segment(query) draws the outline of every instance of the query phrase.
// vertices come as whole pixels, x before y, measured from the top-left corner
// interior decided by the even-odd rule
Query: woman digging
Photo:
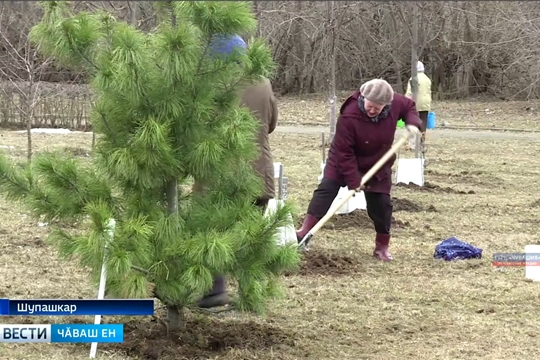
[[[363,84],[360,89],[347,98],[340,108],[340,114],[336,126],[336,132],[330,147],[322,179],[309,204],[306,217],[301,228],[296,232],[299,243],[304,237],[329,210],[341,187],[347,186],[350,190],[359,189],[362,177],[392,146],[398,119],[403,119],[409,132],[413,135],[419,134],[422,122],[418,115],[414,102],[403,95],[394,92],[390,84],[381,79],[373,79]],[[365,195],[368,215],[373,222],[376,233],[374,255],[378,260],[389,261],[393,259],[388,249],[391,237],[392,203],[390,193],[392,185],[392,166],[396,159],[395,153],[362,188]]]

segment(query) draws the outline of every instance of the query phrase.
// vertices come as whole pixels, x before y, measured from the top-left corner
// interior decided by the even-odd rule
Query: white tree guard
[[[273,164],[274,168],[274,178],[278,180],[278,195],[277,199],[270,199],[264,215],[269,216],[282,206],[287,197],[287,177],[284,176],[284,167],[282,163],[278,162]],[[280,246],[283,246],[292,243],[297,244],[296,232],[293,219],[291,214],[288,214],[288,224],[278,229],[278,237],[277,241]]]
[[[100,300],[104,299],[105,292],[106,286],[107,272],[106,267],[106,263],[108,255],[108,242],[105,245],[104,257],[101,272],[98,294],[97,298]],[[114,232],[116,223],[114,219],[110,219],[106,230],[109,241],[114,237]],[[89,357],[91,359],[95,358],[97,351],[98,342],[92,342]],[[96,315],[94,320],[94,324],[99,325],[101,321],[101,315]]]
[[[419,186],[424,186],[424,163],[425,159],[421,158],[401,158],[397,160],[396,179],[396,183],[402,183],[406,184],[413,183]]]

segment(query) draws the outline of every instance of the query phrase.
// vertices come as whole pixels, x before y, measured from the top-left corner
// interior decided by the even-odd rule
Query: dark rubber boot
[[[229,303],[229,298],[227,293],[219,293],[221,294],[211,295],[207,296],[198,301],[198,307],[203,308],[210,308],[228,305]]]
[[[389,253],[388,249],[391,237],[391,235],[389,234],[376,234],[375,247],[373,254],[373,256],[382,261],[392,261],[393,259],[392,255]]]
[[[212,290],[198,302],[198,306],[202,308],[210,308],[228,305],[229,301],[228,295],[226,291],[226,281],[224,276],[219,275],[214,278],[214,282]]]
[[[298,243],[300,243],[302,240],[311,229],[318,223],[319,219],[318,219],[312,215],[307,214],[302,226],[301,229],[297,230],[296,233]]]

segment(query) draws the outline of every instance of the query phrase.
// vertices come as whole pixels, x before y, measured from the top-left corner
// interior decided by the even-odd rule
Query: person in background
[[[270,199],[275,198],[275,188],[273,159],[269,141],[269,135],[273,133],[277,125],[278,115],[277,101],[274,94],[271,82],[265,78],[258,83],[253,85],[247,86],[243,92],[240,103],[249,109],[260,123],[257,142],[260,150],[260,154],[258,159],[254,164],[254,169],[264,181],[264,193],[255,201],[256,205],[260,206],[262,211],[265,211]]]
[[[407,129],[412,136],[418,134],[421,122],[413,101],[400,94],[395,93],[389,83],[381,79],[373,79],[363,84],[360,89],[347,98],[340,108],[340,113],[336,126],[336,132],[330,147],[322,181],[314,192],[307,210],[307,214],[302,226],[296,233],[299,243],[328,211],[338,193],[340,188],[346,186],[350,189],[359,189],[362,177],[393,145],[397,122],[400,118],[404,120]],[[382,261],[389,261],[393,259],[388,249],[391,237],[392,203],[390,193],[392,185],[392,166],[396,159],[395,153],[362,188],[365,195],[368,215],[373,222],[376,234],[373,256]]]
[[[431,103],[432,99],[431,92],[431,81],[425,73],[424,65],[420,60],[417,63],[418,91],[418,98],[416,101],[416,107],[419,113],[419,116],[422,121],[421,134],[421,149],[423,153],[426,151],[425,146],[425,140],[427,128],[427,121],[429,112],[431,109]],[[412,99],[411,78],[409,80],[405,96]],[[409,149],[414,149],[415,147],[414,139],[413,138],[409,144]]]
[[[240,95],[240,105],[248,108],[253,114],[260,124],[257,141],[260,152],[259,158],[253,164],[254,169],[264,182],[264,188],[263,192],[259,198],[255,199],[255,203],[261,210],[264,214],[270,199],[275,198],[275,189],[273,160],[269,140],[269,136],[275,129],[277,125],[278,115],[277,101],[275,97],[271,83],[268,79],[264,78],[259,82],[255,84],[251,84],[243,88]],[[209,308],[226,305],[229,301],[226,289],[226,281],[225,277],[221,275],[217,275],[214,279],[214,284],[212,290],[204,297],[199,301],[198,306],[204,308]],[[230,36],[219,36],[215,38],[211,45],[211,49],[215,52],[229,55],[235,46],[246,50],[247,46],[241,37],[237,35]]]

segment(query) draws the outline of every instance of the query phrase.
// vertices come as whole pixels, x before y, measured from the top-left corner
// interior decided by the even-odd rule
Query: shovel
[[[348,194],[338,202],[331,208],[330,208],[326,214],[304,237],[298,245],[301,248],[306,249],[311,239],[325,224],[337,211],[340,208],[356,194],[357,189],[349,190]],[[396,153],[401,146],[408,140],[409,136],[407,135],[398,140],[366,174],[362,178],[359,188],[362,188],[389,159],[392,155]]]

